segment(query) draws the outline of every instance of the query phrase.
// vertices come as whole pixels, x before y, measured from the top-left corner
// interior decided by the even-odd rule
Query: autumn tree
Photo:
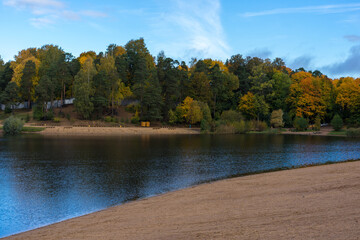
[[[245,115],[248,119],[256,119],[258,120],[263,119],[267,116],[269,111],[269,107],[262,96],[255,95],[250,92],[249,92],[243,96],[240,100],[238,107],[239,111]]]

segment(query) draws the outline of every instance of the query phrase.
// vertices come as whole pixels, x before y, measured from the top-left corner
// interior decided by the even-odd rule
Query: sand
[[[353,162],[283,171],[236,178],[219,181],[181,190],[150,198],[132,202],[80,217],[10,237],[7,239],[182,239],[344,239],[348,240],[360,238],[360,162]]]
[[[57,127],[47,128],[43,131],[38,133],[45,135],[60,136],[108,136],[131,135],[164,135],[185,134],[199,134],[201,129],[195,128],[159,128],[123,127],[122,128],[118,127],[73,127],[55,126]]]

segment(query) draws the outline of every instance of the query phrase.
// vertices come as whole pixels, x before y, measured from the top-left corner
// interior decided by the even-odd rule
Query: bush
[[[66,114],[67,121],[68,119],[70,122],[71,117],[70,114]]]
[[[217,128],[216,132],[222,134],[234,134],[236,131],[234,126],[230,125],[219,125]]]
[[[280,108],[279,110],[274,110],[271,114],[270,122],[271,126],[273,126],[275,128],[280,128],[284,126],[283,119],[283,112]]]
[[[267,123],[263,121],[258,121],[260,122],[256,122],[256,130],[259,131],[265,131],[268,127]]]
[[[249,131],[247,127],[248,127],[245,121],[242,120],[242,121],[237,122],[233,123],[233,127],[235,128],[235,133],[239,134],[248,132]]]
[[[202,118],[200,125],[201,130],[202,132],[206,132],[210,131],[211,127],[207,120],[203,119]]]
[[[33,119],[39,120],[39,121],[43,119],[43,111],[41,106],[39,105],[35,105],[33,108]]]
[[[313,127],[313,130],[316,131],[320,131],[321,125],[321,120],[320,116],[317,116],[315,119],[315,123]]]
[[[54,113],[52,109],[51,109],[45,113],[43,119],[44,120],[53,120],[54,118]]]
[[[30,121],[30,116],[31,115],[27,114],[25,120],[26,123]]]
[[[343,121],[341,117],[337,114],[336,114],[333,119],[332,118],[331,124],[334,130],[337,131],[341,130],[343,126]]]
[[[248,131],[255,131],[256,129],[256,121],[254,120],[253,120],[246,122],[246,123]]]
[[[22,121],[19,119],[12,116],[11,116],[5,120],[3,126],[3,130],[5,135],[12,135],[12,136],[20,134],[22,130],[23,126],[23,121]]]
[[[53,122],[58,123],[60,123],[60,118],[55,117],[54,119],[53,117]]]
[[[302,118],[296,117],[298,118],[295,118],[294,122],[294,126],[297,132],[298,131],[306,131],[309,125],[308,121],[305,118],[301,117]]]
[[[105,118],[104,116],[104,121],[107,122],[112,122],[112,117],[110,116],[106,116]]]
[[[227,124],[237,122],[239,122],[244,119],[243,118],[241,114],[242,113],[237,112],[233,110],[227,110],[229,111],[224,111],[221,115],[220,120],[226,123]]]
[[[131,119],[131,123],[135,124],[139,124],[140,121],[139,114],[137,111],[135,114]]]
[[[346,131],[346,135],[349,137],[360,137],[360,128],[351,128]]]

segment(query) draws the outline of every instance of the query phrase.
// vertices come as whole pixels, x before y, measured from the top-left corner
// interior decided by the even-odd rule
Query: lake
[[[327,137],[284,135],[213,135],[105,137],[88,138],[74,137],[53,137],[37,135],[25,135],[18,137],[0,138],[0,238],[99,210],[133,200],[151,196],[201,183],[243,174],[280,168],[360,158],[360,149],[359,140],[337,137]]]

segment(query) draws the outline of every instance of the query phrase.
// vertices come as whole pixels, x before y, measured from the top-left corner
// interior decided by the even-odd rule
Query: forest
[[[77,58],[58,46],[46,45],[40,48],[30,48],[20,51],[13,60],[5,63],[0,57],[0,103],[6,105],[5,111],[11,112],[11,106],[21,102],[27,102],[27,106],[34,109],[34,117],[43,120],[50,119],[52,108],[48,109],[44,103],[74,97],[74,107],[80,119],[102,119],[106,116],[116,116],[118,108],[124,101],[128,102],[126,109],[134,113],[133,122],[144,121],[153,121],[174,124],[201,124],[203,128],[210,128],[220,119],[237,119],[247,121],[254,120],[270,125],[274,115],[280,114],[283,119],[283,126],[293,126],[294,119],[303,118],[311,124],[316,122],[329,123],[335,115],[339,115],[347,125],[360,126],[360,78],[345,77],[333,80],[319,71],[307,71],[302,68],[294,70],[287,67],[282,59],[278,58],[273,60],[254,57],[244,57],[238,53],[224,62],[211,59],[192,59],[188,64],[167,57],[163,51],[154,58],[147,48],[143,38],[129,41],[125,46],[110,44],[105,51],[98,54],[93,51],[82,52]]]

